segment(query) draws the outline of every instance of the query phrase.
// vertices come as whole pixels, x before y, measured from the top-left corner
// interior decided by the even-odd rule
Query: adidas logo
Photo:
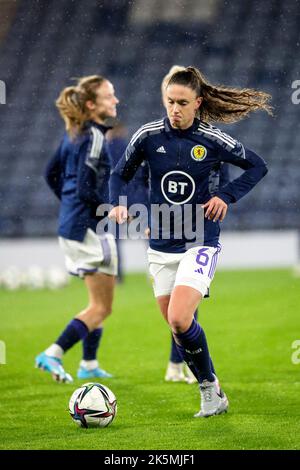
[[[159,147],[156,151],[158,153],[166,153],[166,151],[164,147],[163,146]]]
[[[203,274],[203,272],[202,268],[200,268],[194,271],[194,272],[198,273]]]

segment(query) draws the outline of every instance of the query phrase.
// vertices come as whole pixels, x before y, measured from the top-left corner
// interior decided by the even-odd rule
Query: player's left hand
[[[226,215],[228,206],[223,200],[216,196],[212,197],[208,202],[203,205],[202,204],[202,208],[206,209],[205,213],[205,217],[208,218],[214,222],[218,221],[223,221]]]

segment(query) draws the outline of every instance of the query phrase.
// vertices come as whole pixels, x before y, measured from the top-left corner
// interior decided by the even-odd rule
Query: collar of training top
[[[176,129],[171,126],[170,121],[167,117],[164,119],[164,123],[165,131],[168,133],[174,133],[177,135],[186,135],[192,133],[198,129],[200,122],[201,121],[197,118],[195,118],[193,124],[189,128],[181,130],[182,129]]]
[[[112,126],[108,126],[103,124],[96,123],[95,121],[89,120],[91,121],[87,121],[87,126],[92,126],[96,127],[104,134],[109,130],[113,128]]]

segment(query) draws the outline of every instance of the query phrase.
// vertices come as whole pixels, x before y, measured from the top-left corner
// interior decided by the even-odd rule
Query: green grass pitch
[[[56,384],[50,375],[33,368],[34,356],[55,340],[67,321],[86,304],[87,296],[81,280],[73,280],[69,286],[59,291],[36,291],[0,292],[1,320],[0,339],[6,342],[8,364],[0,366],[1,394],[1,406],[0,449],[143,449],[156,450],[235,449],[300,449],[300,366],[292,363],[292,342],[300,338],[300,281],[287,270],[217,272],[211,290],[211,298],[204,301],[200,308],[200,322],[205,329],[218,375],[230,401],[229,414],[207,419],[194,419],[193,414],[199,410],[199,394],[197,385],[164,383],[164,375],[169,353],[169,331],[157,309],[150,285],[145,275],[129,275],[124,284],[117,287],[113,315],[107,320],[100,353],[100,364],[115,375],[113,379],[102,379],[102,383],[110,387],[118,398],[118,414],[112,425],[104,429],[80,429],[72,421],[67,411],[69,396],[84,381],[76,380],[73,385]],[[75,375],[81,353],[81,344],[77,346],[66,355],[64,363],[67,370]]]

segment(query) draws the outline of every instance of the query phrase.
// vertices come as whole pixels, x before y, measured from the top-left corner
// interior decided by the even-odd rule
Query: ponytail
[[[103,77],[96,75],[92,76],[84,77],[77,79],[77,85],[64,88],[56,101],[56,105],[63,120],[64,120],[66,129],[71,138],[73,138],[82,132],[84,125],[90,118],[90,112],[86,106],[86,102],[89,101],[95,102],[97,96],[96,92],[98,88],[105,80]]]
[[[196,92],[197,97],[202,97],[203,100],[198,111],[198,116],[202,121],[209,122],[217,122],[232,123],[240,120],[244,118],[253,111],[259,110],[263,110],[272,116],[272,108],[269,103],[271,95],[264,92],[248,88],[241,89],[237,88],[222,86],[215,86],[211,84],[197,68],[191,66],[182,71],[175,72],[169,80],[167,86],[174,84],[180,84],[189,87]]]

